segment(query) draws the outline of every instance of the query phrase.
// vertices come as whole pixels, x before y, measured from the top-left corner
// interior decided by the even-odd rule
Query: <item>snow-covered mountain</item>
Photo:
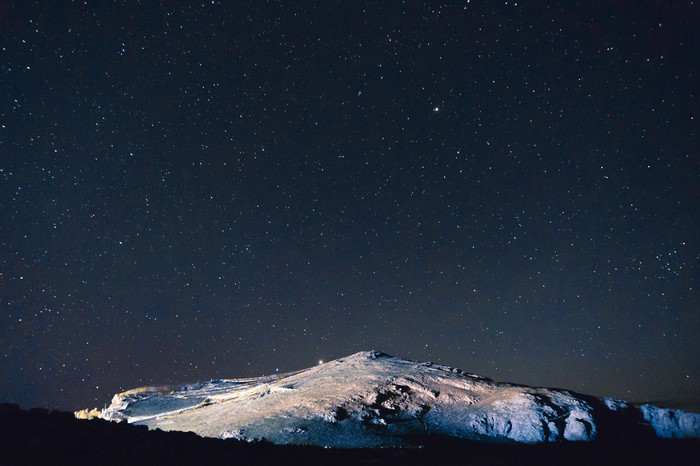
[[[252,440],[263,438],[276,444],[306,444],[341,447],[399,446],[420,444],[428,434],[494,442],[522,442],[583,441],[644,436],[665,438],[700,437],[700,415],[646,405],[638,408],[619,400],[597,398],[557,389],[536,388],[495,381],[445,366],[401,359],[369,350],[300,371],[251,379],[225,379],[190,385],[139,388],[115,395],[110,406],[100,414],[105,419],[146,425],[152,429],[191,431],[203,436]]]

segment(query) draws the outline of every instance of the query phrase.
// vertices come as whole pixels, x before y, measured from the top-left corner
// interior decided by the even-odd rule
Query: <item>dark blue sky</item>
[[[187,5],[5,1],[0,13],[0,401],[70,410],[106,404],[114,393],[139,386],[260,375],[302,368],[361,350],[376,349],[398,356],[444,363],[499,380],[566,388],[590,394],[700,407],[699,190],[699,6],[686,2],[552,2],[548,8],[524,2],[319,2],[210,2]]]

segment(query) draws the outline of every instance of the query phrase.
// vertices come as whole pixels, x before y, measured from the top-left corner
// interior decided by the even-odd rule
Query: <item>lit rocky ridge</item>
[[[115,395],[110,406],[99,414],[103,419],[127,422],[164,430],[191,431],[205,437],[234,438],[248,440],[265,439],[276,444],[302,444],[344,447],[405,446],[419,444],[429,436],[443,436],[490,442],[511,442],[534,443],[646,437],[677,438],[700,437],[700,415],[646,405],[637,407],[620,400],[583,395],[560,389],[537,388],[495,381],[445,366],[402,359],[369,350],[303,370],[259,378],[214,380],[197,384],[138,388]],[[94,412],[83,411],[79,416],[95,416]]]

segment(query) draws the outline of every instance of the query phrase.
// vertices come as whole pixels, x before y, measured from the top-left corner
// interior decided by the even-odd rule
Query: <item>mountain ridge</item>
[[[190,431],[205,437],[232,438],[243,440],[265,439],[276,444],[303,444],[355,448],[422,444],[430,435],[498,443],[538,443],[572,441],[590,441],[606,438],[669,438],[700,437],[700,415],[646,405],[639,407],[611,398],[599,398],[562,389],[542,388],[497,381],[444,365],[398,358],[375,350],[364,351],[298,371],[255,378],[237,379],[218,379],[198,384],[143,387],[115,395],[110,406],[100,413],[101,418],[167,430]]]

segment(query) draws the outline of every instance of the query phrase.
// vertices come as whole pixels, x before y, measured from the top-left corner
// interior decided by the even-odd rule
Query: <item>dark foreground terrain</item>
[[[433,439],[416,448],[356,449],[331,449],[308,446],[278,446],[266,442],[248,443],[238,441],[203,438],[191,433],[150,431],[145,427],[113,423],[98,419],[90,420],[78,420],[70,413],[35,408],[29,411],[20,410],[16,405],[0,404],[0,465],[69,464],[89,464],[112,465],[133,464],[166,465],[193,464],[205,465],[228,464],[341,465],[383,464],[398,465],[427,464],[504,465],[598,465],[602,464],[671,465],[700,465],[700,440],[662,440],[654,439],[535,445],[503,444],[490,444],[450,439]]]

